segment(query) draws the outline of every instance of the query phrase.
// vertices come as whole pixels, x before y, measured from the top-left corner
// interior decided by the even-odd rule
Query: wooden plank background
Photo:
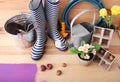
[[[6,21],[13,16],[19,14],[20,12],[26,12],[26,13],[29,13],[29,8],[28,8],[29,0],[0,0],[0,26],[3,29],[4,25]],[[72,20],[72,19],[77,13],[86,8],[88,8],[90,7],[96,9],[97,12],[98,12],[97,8],[95,6],[87,2],[82,2],[82,3],[77,4],[75,7],[73,7],[73,9],[70,11],[70,13],[69,13],[69,19]],[[12,45],[11,43],[7,42],[7,44],[5,44],[5,41],[8,41],[9,40],[9,38],[12,38],[12,37],[3,34],[7,34],[3,31],[0,32],[2,34],[0,35],[1,45],[0,46],[2,46],[1,49],[2,52],[4,52],[4,49],[8,48],[9,49],[14,45],[15,46],[15,44]],[[118,36],[116,32],[113,37],[116,37],[112,40],[112,42],[111,42],[110,51],[115,53],[120,53],[119,50],[120,50],[120,41]],[[120,1],[119,0],[111,0],[111,1],[108,1],[108,0],[103,0],[104,4],[106,5],[106,8],[110,9],[113,5],[120,5]],[[83,21],[91,21],[92,18],[92,13],[88,13],[83,15],[81,18],[78,19],[76,23],[78,23]],[[63,10],[68,1],[70,0],[60,0],[60,9],[59,9],[59,20],[61,20],[61,15],[62,15]],[[115,22],[115,24],[116,26],[120,27],[120,17],[118,16]],[[13,39],[10,39],[12,43],[15,43],[13,42],[14,40]],[[99,15],[97,14],[97,18],[99,18]],[[12,46],[9,46],[10,43]],[[2,44],[2,42],[4,42],[4,44]],[[18,49],[18,51],[21,51]],[[55,52],[57,49],[55,49]],[[2,36],[4,36],[4,38]],[[5,46],[3,47],[3,45]],[[3,41],[2,38],[3,38]],[[22,51],[24,52],[23,50]],[[6,39],[6,38],[8,38]],[[2,50],[3,49],[3,51]],[[7,45],[8,45],[8,46]],[[59,51],[58,52],[59,52]],[[25,52],[26,53],[26,52]],[[27,53],[28,53],[28,52]]]
[[[53,55],[44,55],[42,59],[38,61],[30,60],[32,59],[28,56],[30,55],[0,55],[0,63],[15,64],[19,64],[23,63],[22,64],[26,63],[35,64],[37,65],[37,70],[36,79],[35,77],[36,81],[34,82],[120,82],[120,70],[118,69],[118,65],[120,65],[120,55],[115,55],[116,57],[116,59],[110,70],[111,71],[107,71],[102,68],[102,67],[97,64],[93,62],[88,66],[84,66],[80,64],[79,59],[77,56],[78,55],[62,55],[58,53],[59,54]],[[53,69],[51,70],[46,70],[45,72],[41,72],[40,70],[40,66],[44,64],[45,65],[47,65],[49,63],[53,64]],[[62,75],[61,76],[57,76],[56,73],[57,70],[61,70],[62,71]],[[62,67],[62,63],[65,62],[67,65],[67,67]]]
[[[30,0],[9,0],[11,1],[5,0],[0,0],[0,27],[3,27],[5,22],[6,22],[6,20],[10,18],[12,16],[19,14],[21,12],[28,12],[29,14],[29,10],[28,5]],[[72,19],[77,13],[86,8],[91,8],[89,7],[96,9],[96,12],[98,12],[97,8],[93,5],[87,2],[82,2],[78,4],[72,9],[71,10],[69,14],[69,19],[72,20]],[[106,0],[102,0],[104,3],[107,9],[109,9],[114,5],[120,5],[120,1],[118,0],[109,0],[111,1]],[[69,0],[60,0],[60,4],[59,15],[59,20],[61,20],[61,16],[64,9],[64,8]],[[79,21],[77,20],[78,23],[82,21],[91,21],[92,14],[90,13],[88,14],[86,14],[82,16],[79,20]],[[120,16],[116,17],[116,19],[114,23],[115,23],[115,26],[120,27]],[[99,16],[100,15],[97,15],[97,20]]]

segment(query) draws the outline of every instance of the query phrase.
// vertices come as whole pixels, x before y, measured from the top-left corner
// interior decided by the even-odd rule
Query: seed
[[[100,52],[103,56],[104,53],[104,50],[100,50]]]
[[[66,63],[62,63],[62,67],[67,67],[67,64]]]
[[[47,69],[50,70],[54,67],[53,66],[52,64],[47,64]]]
[[[57,70],[56,75],[59,76],[63,73],[62,72],[61,70]]]
[[[109,60],[111,61],[115,58],[113,56],[109,56]]]
[[[40,68],[41,71],[45,71],[46,70],[46,66],[45,65],[41,65]]]

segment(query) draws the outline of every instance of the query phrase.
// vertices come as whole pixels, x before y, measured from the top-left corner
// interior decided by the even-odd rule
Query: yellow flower
[[[96,48],[94,46],[90,45],[90,48]]]
[[[101,17],[102,16],[104,19],[106,15],[107,17],[107,10],[104,8],[102,8],[99,12]]]
[[[84,44],[84,48],[88,48],[86,49],[90,48],[90,45],[89,44]]]
[[[112,16],[113,15],[119,15],[120,13],[120,6],[116,5],[114,5],[111,9]]]
[[[88,53],[88,48],[86,48],[84,47],[83,51],[84,53]]]
[[[87,53],[84,57],[85,59],[89,59],[90,57]]]
[[[96,53],[96,50],[94,48],[92,51],[93,55],[97,54]]]
[[[81,45],[78,49],[78,51],[83,51],[84,47],[82,46]]]

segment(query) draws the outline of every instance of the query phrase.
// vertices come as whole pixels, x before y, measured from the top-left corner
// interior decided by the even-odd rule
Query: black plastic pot
[[[89,59],[85,59],[80,57],[80,54],[78,54],[79,60],[80,58],[80,63],[84,65],[89,65],[93,59],[94,57],[93,53],[89,53],[90,58]]]

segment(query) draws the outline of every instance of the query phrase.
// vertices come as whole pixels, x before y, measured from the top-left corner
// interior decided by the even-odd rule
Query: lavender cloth
[[[0,82],[35,82],[35,76],[37,71],[37,67],[36,64],[0,64]]]

